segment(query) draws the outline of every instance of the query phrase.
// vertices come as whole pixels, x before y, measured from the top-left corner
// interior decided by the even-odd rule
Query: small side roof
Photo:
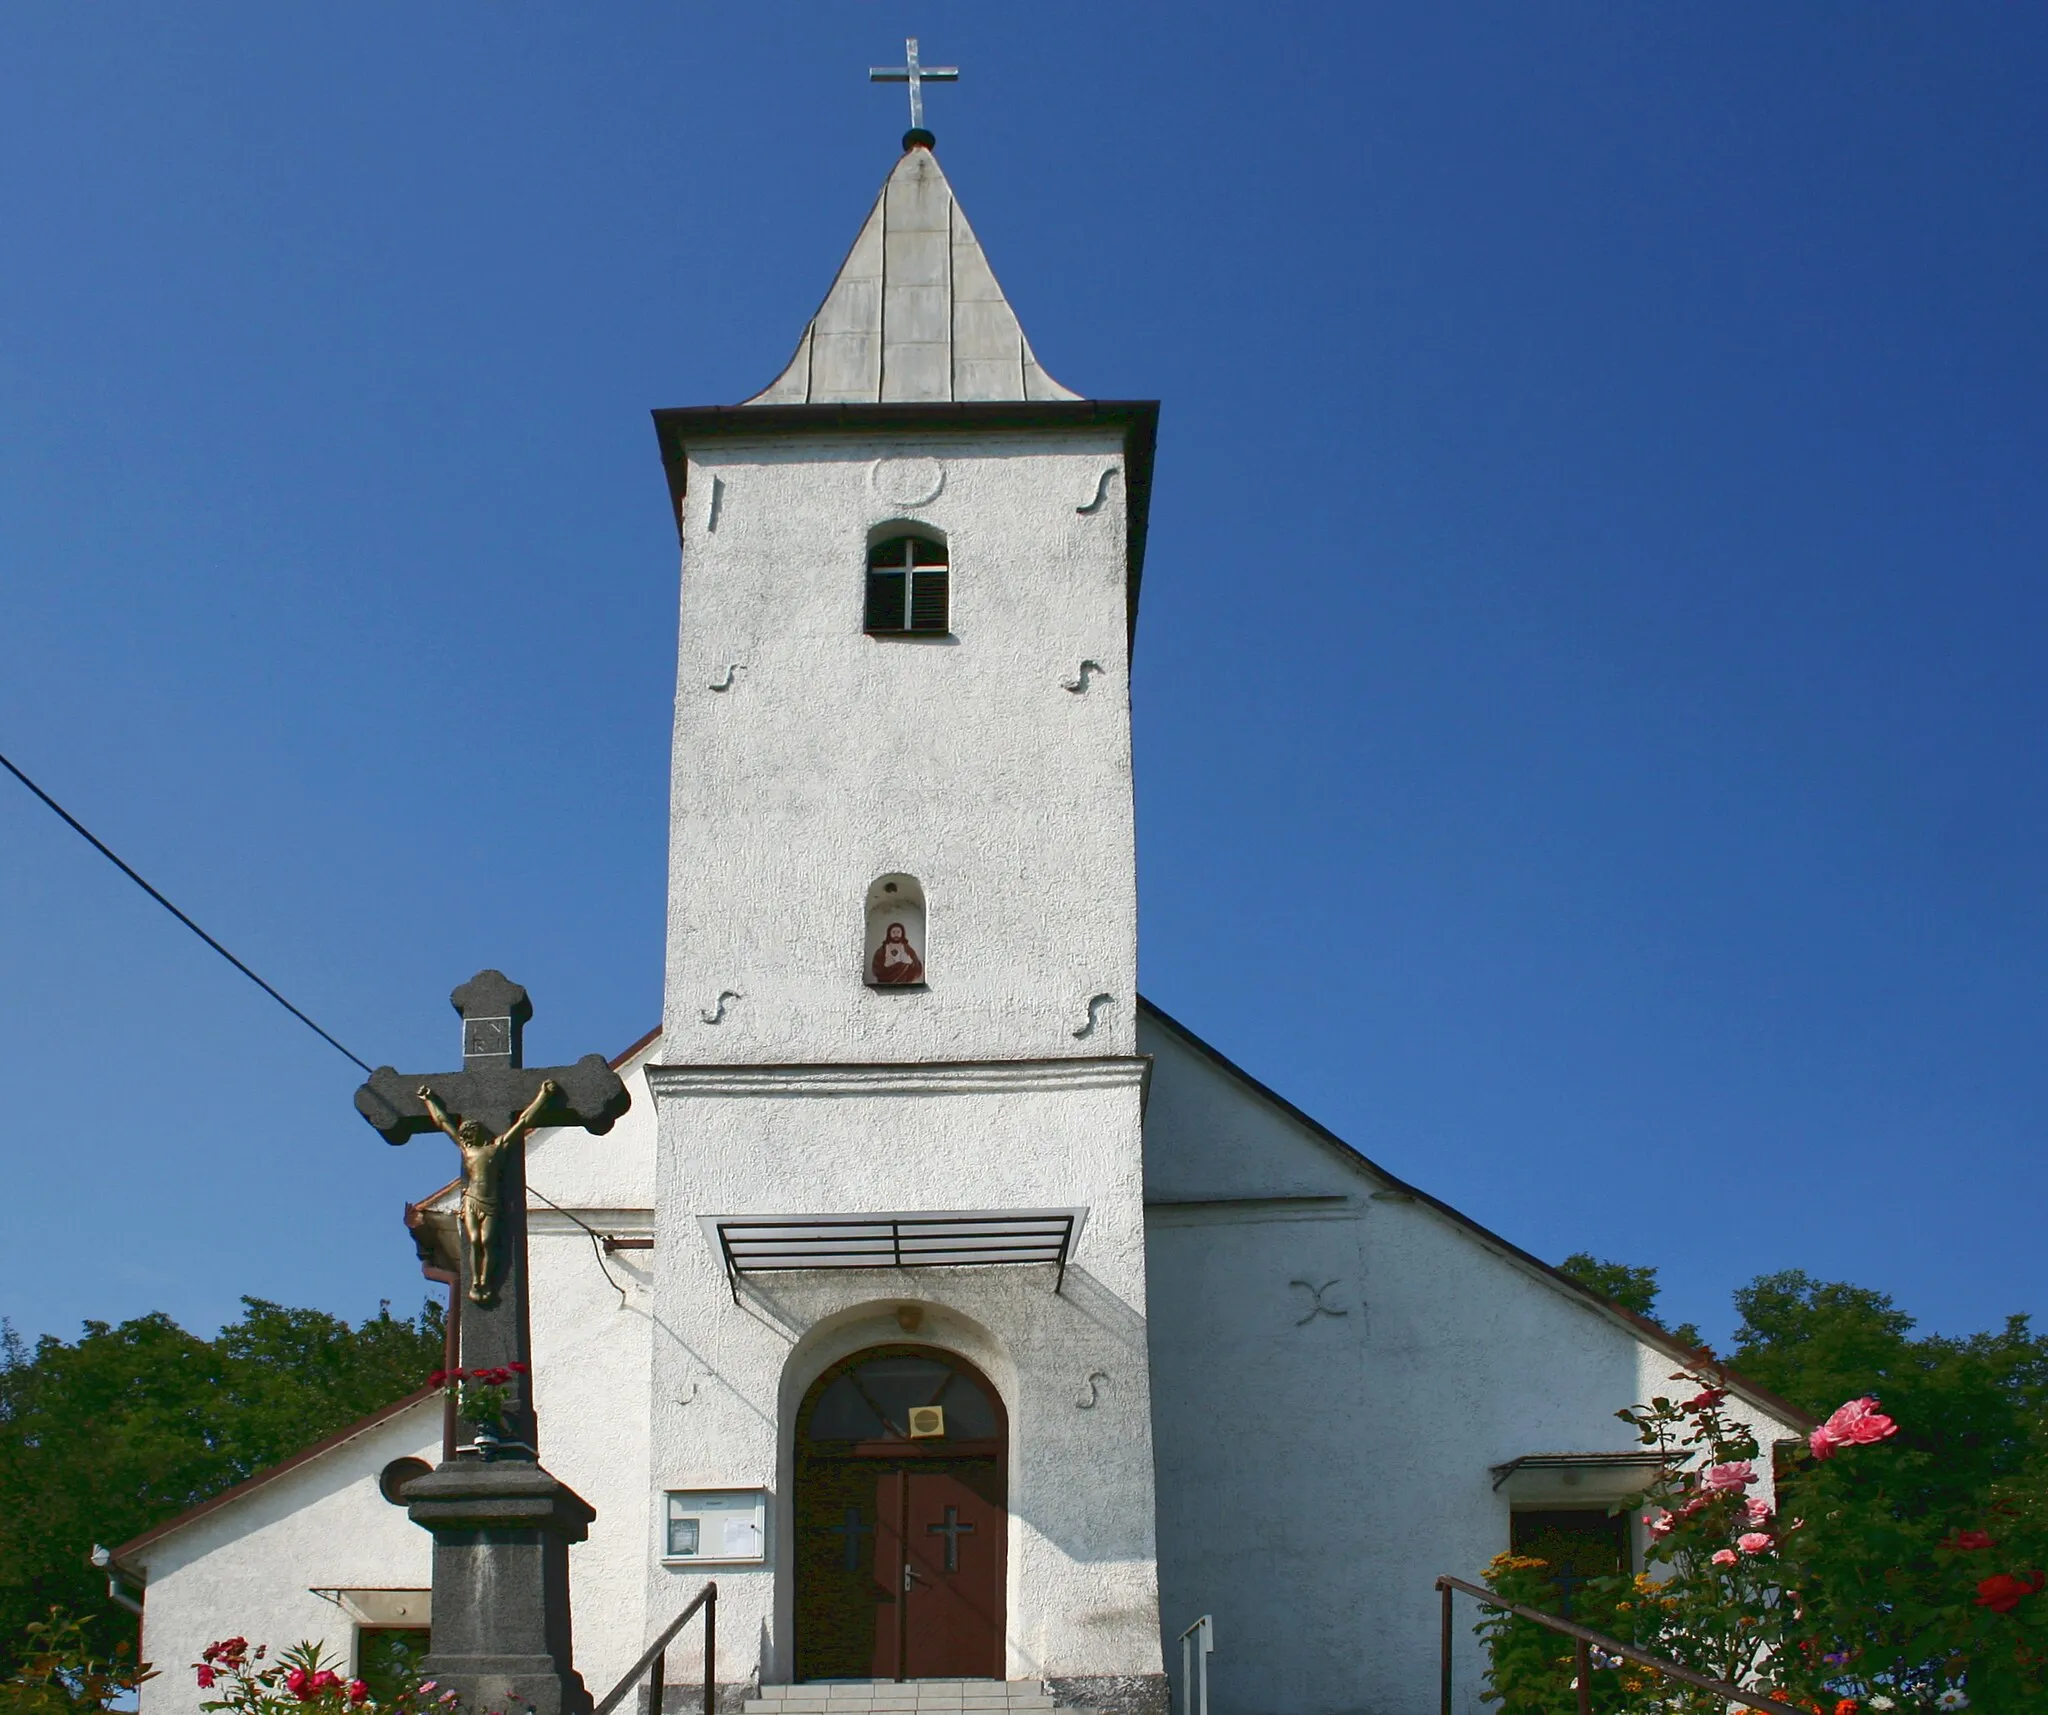
[[[137,1571],[129,1563],[130,1557],[140,1550],[259,1489],[285,1475],[360,1438],[413,1409],[439,1401],[443,1390],[429,1385],[415,1391],[355,1421],[301,1451],[200,1502],[125,1541],[112,1550],[112,1559],[132,1577]]]
[[[878,403],[1072,401],[1080,397],[1051,378],[1040,366],[936,158],[925,142],[911,142],[891,172],[821,306],[805,329],[789,365],[747,405]]]

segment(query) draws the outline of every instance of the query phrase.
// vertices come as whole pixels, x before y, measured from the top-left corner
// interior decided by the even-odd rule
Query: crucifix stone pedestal
[[[434,1534],[432,1643],[422,1671],[459,1695],[464,1715],[585,1715],[592,1700],[573,1664],[567,1547],[585,1537],[595,1510],[539,1465],[533,1404],[527,1268],[524,1138],[536,1126],[574,1125],[601,1135],[627,1110],[631,1098],[603,1056],[592,1054],[572,1066],[531,1070],[523,1066],[523,1029],[533,1010],[525,990],[496,971],[484,971],[450,997],[463,1022],[463,1068],[459,1073],[406,1075],[383,1066],[356,1091],[356,1107],[392,1145],[429,1130],[447,1133],[462,1152],[459,1368],[468,1377],[481,1370],[505,1377],[497,1386],[465,1384],[456,1456],[404,1488],[410,1518]]]

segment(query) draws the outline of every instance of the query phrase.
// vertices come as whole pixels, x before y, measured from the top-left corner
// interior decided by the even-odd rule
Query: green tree
[[[1912,1336],[1914,1320],[1880,1292],[1788,1271],[1760,1277],[1734,1295],[1741,1322],[1730,1362],[1738,1371],[1819,1417],[1848,1399],[1874,1395],[1899,1426],[1900,1459],[1890,1462],[1914,1473],[1903,1487],[1893,1478],[1886,1503],[1903,1517],[1929,1516],[1967,1525],[1979,1522],[1963,1515],[1986,1504],[1994,1488],[2043,1474],[2048,1452],[2043,1413],[2048,1411],[2048,1340],[2032,1332],[2027,1316],[2010,1317],[2002,1330],[1964,1337]]]
[[[1734,1295],[1740,1322],[1729,1362],[1738,1372],[1822,1420],[1852,1399],[1874,1398],[1898,1427],[1879,1457],[1780,1460],[1779,1503],[1784,1519],[1804,1521],[1786,1540],[1786,1571],[1797,1569],[1813,1695],[1829,1682],[1844,1690],[1884,1688],[1904,1710],[1945,1682],[1966,1678],[1974,1708],[2000,1712],[2048,1708],[2048,1341],[2018,1316],[1998,1330],[1964,1337],[1915,1334],[1914,1319],[1881,1291],[1789,1270],[1758,1277]],[[1631,1310],[1654,1313],[1657,1271],[1577,1254],[1562,1270]]]
[[[1636,1266],[1596,1258],[1584,1251],[1571,1254],[1559,1265],[1560,1272],[1634,1313],[1654,1320],[1660,1290],[1656,1266]],[[1670,1330],[1674,1337],[1690,1347],[1703,1343],[1697,1326],[1685,1322]]]
[[[110,1636],[131,1626],[106,1600],[104,1577],[87,1560],[94,1543],[119,1543],[420,1387],[443,1354],[442,1308],[429,1300],[416,1318],[394,1318],[387,1307],[355,1326],[325,1313],[244,1298],[244,1315],[212,1340],[200,1339],[159,1313],[115,1325],[89,1321],[75,1343],[45,1335],[32,1348],[0,1323],[0,1679],[18,1672],[31,1657],[30,1627],[58,1608],[98,1618]]]
[[[2029,1592],[2005,1609],[1983,1606],[1987,1578],[2035,1582],[2048,1554],[2048,1344],[2021,1315],[1999,1330],[1963,1337],[1913,1335],[1914,1320],[1882,1292],[1789,1271],[1760,1277],[1735,1295],[1742,1321],[1732,1362],[1739,1370],[1819,1416],[1848,1399],[1873,1395],[1900,1429],[1884,1460],[1840,1460],[1807,1469],[1783,1485],[1783,1507],[1825,1525],[1830,1552],[1815,1559],[1806,1593],[1813,1629],[1848,1654],[1857,1675],[1907,1677],[1939,1658],[1968,1671],[1972,1703],[1981,1710],[2033,1710],[2047,1692],[2048,1601]]]

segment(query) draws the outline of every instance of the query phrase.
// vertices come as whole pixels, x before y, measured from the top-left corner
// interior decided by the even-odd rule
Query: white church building
[[[654,414],[683,553],[663,1022],[617,1061],[633,1106],[608,1136],[541,1130],[530,1147],[531,1307],[541,1461],[597,1509],[571,1559],[577,1666],[602,1696],[709,1577],[718,1581],[721,1708],[767,1688],[780,1708],[919,1708],[915,1688],[843,1700],[848,1683],[996,1681],[976,1703],[1163,1715],[1189,1623],[1212,1615],[1211,1697],[1218,1715],[1424,1715],[1438,1706],[1439,1573],[1473,1577],[1512,1543],[1572,1541],[1608,1567],[1640,1563],[1642,1544],[1610,1509],[1647,1479],[1643,1451],[1614,1412],[1662,1389],[1685,1349],[1362,1155],[1138,995],[1130,679],[1157,407],[1076,396],[1039,366],[923,133],[914,131],[787,369],[746,404]],[[443,1398],[425,1390],[115,1550],[115,1567],[144,1594],[145,1715],[197,1710],[190,1664],[213,1638],[319,1639],[354,1664],[430,1628],[430,1541],[394,1497],[445,1452]],[[423,1199],[410,1223],[433,1278],[451,1279],[452,1186]],[[1767,1444],[1800,1433],[1791,1408],[1738,1384],[1735,1401]],[[1482,1666],[1464,1603],[1457,1628],[1456,1707],[1478,1711]],[[669,1708],[693,1707],[693,1630],[669,1660]]]

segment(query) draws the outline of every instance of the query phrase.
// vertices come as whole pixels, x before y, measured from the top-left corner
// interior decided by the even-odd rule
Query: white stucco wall
[[[665,1059],[700,1063],[918,1060],[1129,1054],[1134,1037],[1135,883],[1129,727],[1123,450],[1114,432],[1078,429],[905,437],[814,434],[693,449],[689,466],[674,755]],[[869,532],[898,518],[943,531],[951,553],[951,636],[877,640],[861,630]],[[927,900],[929,990],[876,995],[862,983],[863,907],[871,881],[893,871],[916,876]],[[1096,994],[1112,997],[1088,1036],[1077,1037]]]
[[[655,1069],[663,1129],[652,1498],[668,1487],[762,1487],[771,1491],[771,1561],[762,1571],[720,1569],[722,1678],[786,1679],[791,1671],[791,1416],[807,1385],[833,1360],[865,1345],[911,1341],[954,1349],[981,1367],[1002,1395],[1010,1421],[1007,1676],[1017,1678],[1159,1672],[1139,1165],[1142,1064],[1126,1059],[968,1067]],[[1060,1293],[1051,1266],[814,1272],[748,1277],[736,1304],[698,1215],[1084,1207],[1089,1215]],[[650,1625],[678,1609],[705,1572],[659,1566],[649,1504]],[[907,1336],[893,1314],[907,1304],[924,1310],[924,1324]],[[678,1676],[688,1674],[694,1641],[677,1650]]]
[[[628,1238],[652,1236],[656,1107],[647,1088],[644,1051],[620,1070],[634,1104],[605,1137],[558,1129],[537,1136],[529,1151],[530,1306],[541,1461],[597,1510],[586,1541],[571,1548],[574,1640],[578,1668],[594,1695],[601,1697],[635,1660],[643,1647],[645,1481],[649,1455],[650,1371],[654,1323],[653,1254],[642,1249],[604,1254],[575,1218],[601,1233]]]
[[[140,1715],[195,1715],[202,1697],[190,1668],[206,1645],[237,1633],[269,1646],[273,1656],[282,1648],[310,1638],[353,1667],[354,1626],[334,1603],[313,1593],[315,1588],[426,1588],[430,1582],[431,1540],[377,1492],[377,1475],[389,1461],[406,1456],[439,1460],[442,1408],[431,1398],[138,1549],[130,1560],[147,1574],[141,1655],[161,1672],[141,1689]]]
[[[1490,1468],[1532,1452],[1636,1451],[1634,1436],[1612,1413],[1662,1386],[1674,1363],[1615,1318],[1422,1201],[1398,1192],[1148,1016],[1140,1046],[1155,1058],[1146,1154],[1162,1612],[1169,1637],[1204,1611],[1217,1619],[1211,1696],[1218,1715],[1425,1715],[1438,1707],[1439,1572],[1472,1578],[1509,1543],[1509,1498],[1493,1490]],[[1458,1708],[1478,1712],[1482,1663],[1462,1598],[1458,1621]],[[1767,1441],[1793,1432],[1758,1415]]]

